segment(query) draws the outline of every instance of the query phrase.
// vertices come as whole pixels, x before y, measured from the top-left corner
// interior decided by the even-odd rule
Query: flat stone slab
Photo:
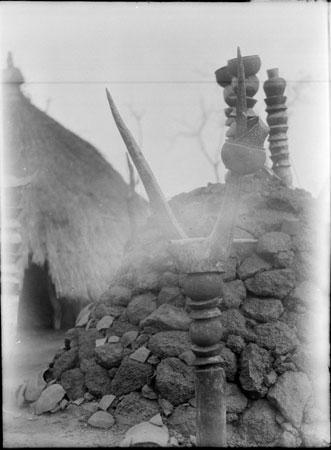
[[[123,441],[121,442],[120,446],[123,447],[136,446],[140,445],[143,446],[147,444],[155,444],[161,447],[166,447],[168,442],[169,437],[169,433],[167,427],[163,426],[156,426],[149,422],[141,422],[140,424],[136,425],[128,430]]]
[[[161,426],[159,427],[163,426],[163,423],[160,413],[158,413],[149,420],[149,423],[154,424],[152,425]]]
[[[120,340],[121,339],[117,336],[114,335],[109,337],[108,336],[107,343],[118,343]]]
[[[37,416],[45,412],[54,410],[61,401],[65,395],[65,391],[61,385],[57,384],[52,384],[43,391],[40,396],[35,405],[35,412]]]
[[[112,324],[114,320],[114,318],[115,317],[109,315],[105,316],[97,322],[96,329],[99,331],[104,329],[108,329]]]
[[[136,330],[132,330],[123,334],[121,339],[121,343],[123,347],[127,347],[133,342],[134,342],[138,335],[138,331]]]
[[[114,417],[110,414],[104,411],[97,411],[89,418],[88,423],[91,426],[98,428],[108,429],[112,427],[115,423],[115,421]]]
[[[149,351],[146,347],[142,346],[133,353],[130,356],[130,358],[140,362],[145,362],[147,359],[150,353],[150,349]]]
[[[102,411],[107,411],[107,410],[116,397],[115,395],[111,394],[103,396],[101,400],[98,405],[98,408],[104,410]]]

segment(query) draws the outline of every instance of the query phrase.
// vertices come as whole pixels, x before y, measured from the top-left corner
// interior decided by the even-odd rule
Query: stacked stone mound
[[[318,433],[313,434],[314,424],[323,420],[316,404],[315,366],[318,362],[314,353],[318,332],[309,319],[318,312],[321,295],[317,287],[318,278],[314,250],[316,246],[312,217],[314,213],[314,202],[310,194],[300,189],[291,190],[264,175],[246,176],[235,237],[255,237],[258,243],[236,245],[230,256],[226,273],[222,274],[224,291],[220,307],[222,314],[220,318],[224,329],[221,341],[221,352],[226,378],[228,438],[235,445],[239,436],[242,442],[261,446],[269,444],[285,446],[315,445],[319,443]],[[185,275],[179,274],[167,251],[166,243],[152,219],[138,243],[128,245],[122,267],[108,289],[97,302],[88,306],[80,313],[75,327],[67,332],[63,348],[56,354],[50,366],[50,378],[63,386],[70,401],[76,401],[81,398],[101,398],[110,395],[113,400],[107,409],[118,426],[129,427],[152,417],[159,412],[169,429],[185,437],[195,434],[194,356],[190,348],[189,326],[191,321],[186,300],[181,287]],[[169,203],[189,236],[207,236],[212,228],[219,210],[226,187],[220,184],[210,185],[176,197]]]

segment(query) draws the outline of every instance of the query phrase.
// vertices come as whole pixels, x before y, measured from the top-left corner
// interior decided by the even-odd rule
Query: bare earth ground
[[[21,338],[19,343],[15,344],[13,349],[8,353],[3,350],[2,358],[3,418],[3,448],[72,447],[116,447],[124,437],[124,431],[116,429],[116,424],[111,431],[93,428],[86,424],[86,419],[79,408],[72,405],[70,410],[59,411],[55,413],[48,413],[37,416],[32,413],[29,407],[19,408],[15,405],[15,391],[18,386],[36,372],[48,367],[49,362],[53,359],[55,352],[63,346],[64,331],[57,332],[46,330],[42,330]]]

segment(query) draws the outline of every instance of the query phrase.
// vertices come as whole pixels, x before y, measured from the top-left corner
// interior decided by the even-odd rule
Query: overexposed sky
[[[105,94],[106,87],[110,90],[123,118],[135,136],[139,139],[139,130],[130,108],[143,113],[142,122],[143,150],[167,198],[215,181],[212,168],[200,150],[196,138],[184,137],[179,132],[197,129],[201,116],[201,101],[209,108],[219,109],[219,114],[211,116],[202,134],[208,152],[213,158],[218,149],[220,136],[224,136],[225,123],[223,89],[216,84],[214,71],[235,57],[238,44],[243,55],[259,54],[263,63],[259,73],[260,89],[256,97],[259,101],[254,108],[265,121],[264,92],[262,86],[267,77],[266,70],[277,66],[288,83],[289,127],[288,133],[294,181],[294,185],[318,195],[329,181],[329,92],[328,15],[329,5],[325,2],[276,1],[245,3],[182,3],[112,2],[108,3],[70,2],[4,2],[0,3],[1,37],[1,66],[5,67],[7,51],[12,50],[15,64],[22,71],[26,81],[24,89],[35,105],[44,110],[48,104],[48,113],[62,124],[92,143],[123,176],[128,179],[124,146],[109,111]],[[295,89],[300,86],[300,97],[293,102]],[[221,164],[220,174],[222,182],[225,171]],[[266,141],[266,152],[270,155]]]

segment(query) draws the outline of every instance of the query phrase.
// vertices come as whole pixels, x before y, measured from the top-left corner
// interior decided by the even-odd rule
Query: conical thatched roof
[[[64,127],[33,105],[22,92],[20,86],[24,80],[19,70],[13,66],[12,60],[9,55],[7,69],[3,70],[4,128],[4,152],[7,171],[16,176],[37,173],[29,187],[24,191],[21,217],[23,245],[23,264],[27,266],[30,254],[33,262],[42,266],[46,261],[58,296],[83,300],[96,300],[107,287],[120,262],[123,246],[130,237],[130,229],[127,200],[128,186],[123,179],[100,154],[93,146]],[[143,220],[146,214],[146,203],[137,196],[136,206],[138,221]]]

